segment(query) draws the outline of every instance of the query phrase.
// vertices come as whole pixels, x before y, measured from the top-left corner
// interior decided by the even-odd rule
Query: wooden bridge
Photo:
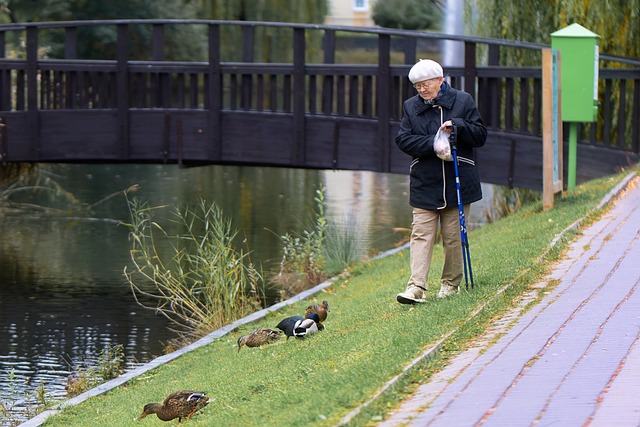
[[[464,45],[464,67],[444,67],[452,85],[473,94],[489,132],[488,144],[477,152],[483,182],[538,189],[542,187],[541,67],[500,65],[501,50],[514,49],[528,57],[539,58],[544,45],[422,32],[282,23],[184,20],[118,20],[33,23],[0,25],[0,161],[5,162],[156,162],[189,164],[239,164],[408,173],[409,158],[396,148],[394,140],[402,113],[402,101],[415,93],[406,75],[418,58],[439,58],[440,44],[447,39]],[[640,133],[640,60],[600,55],[600,116],[598,122],[579,126],[578,181],[606,174],[639,161]],[[166,59],[167,33],[177,26],[197,27],[205,57],[182,61]],[[113,34],[112,58],[93,59],[77,57],[83,28],[100,26]],[[277,32],[291,43],[283,48],[291,60],[273,63],[266,43]],[[370,63],[350,64],[348,50],[354,41],[372,46]],[[146,58],[130,57],[131,43],[140,43],[140,34],[147,34]],[[61,54],[43,54],[52,40],[62,40]]]

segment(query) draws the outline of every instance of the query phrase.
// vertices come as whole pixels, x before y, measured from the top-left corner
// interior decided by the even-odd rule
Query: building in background
[[[378,0],[328,0],[329,6],[329,12],[325,19],[325,24],[330,25],[354,26],[363,27],[376,26],[371,17],[373,4]]]

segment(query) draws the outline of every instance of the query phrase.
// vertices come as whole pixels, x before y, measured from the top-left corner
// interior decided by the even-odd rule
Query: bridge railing
[[[426,32],[265,22],[150,20],[56,22],[0,25],[0,119],[6,123],[0,138],[0,155],[5,160],[56,161],[90,157],[126,161],[183,161],[267,163],[306,167],[367,169],[390,172],[406,172],[406,159],[394,146],[393,140],[402,112],[402,102],[415,93],[407,78],[408,69],[420,57],[440,58],[440,45],[445,39],[464,45],[464,66],[444,68],[451,84],[473,94],[496,147],[490,154],[509,167],[484,173],[486,181],[537,188],[540,177],[517,176],[519,171],[538,166],[541,135],[541,67],[515,67],[500,65],[500,48],[519,49],[538,58],[543,45]],[[599,122],[580,126],[582,143],[638,155],[640,143],[640,61],[601,55],[600,83],[602,94]],[[198,26],[205,55],[188,61],[166,59],[167,30],[175,26]],[[81,28],[98,25],[113,30],[112,59],[78,58]],[[266,55],[262,38],[270,28],[288,34],[288,44],[280,47],[289,53],[290,62],[269,62],[278,55]],[[147,58],[132,58],[129,51],[138,27],[146,28],[148,36]],[[370,44],[359,64],[352,60],[343,40]],[[59,57],[44,54],[48,48],[46,35],[55,32],[65,41]],[[82,149],[82,143],[89,132],[97,132],[95,146]],[[264,147],[264,140],[274,141],[268,151]],[[102,135],[95,128],[104,126]]]

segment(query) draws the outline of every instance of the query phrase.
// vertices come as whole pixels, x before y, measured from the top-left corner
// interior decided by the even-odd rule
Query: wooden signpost
[[[560,70],[561,58],[560,51],[553,49],[543,49],[542,55],[543,107],[543,209],[548,210],[554,206],[554,195],[563,191],[563,144],[561,103],[561,79]]]

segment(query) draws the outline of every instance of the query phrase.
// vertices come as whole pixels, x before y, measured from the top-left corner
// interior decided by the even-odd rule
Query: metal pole
[[[464,206],[462,200],[457,155],[457,127],[454,125],[451,133],[449,137],[451,147],[454,166],[456,185],[457,198],[459,213],[461,240],[463,261],[465,280],[465,286],[467,290],[470,282],[473,290],[474,285],[469,246],[468,237],[464,212]]]
[[[570,122],[568,161],[568,189],[573,190],[576,186],[576,175],[577,153],[577,130],[578,122]]]

